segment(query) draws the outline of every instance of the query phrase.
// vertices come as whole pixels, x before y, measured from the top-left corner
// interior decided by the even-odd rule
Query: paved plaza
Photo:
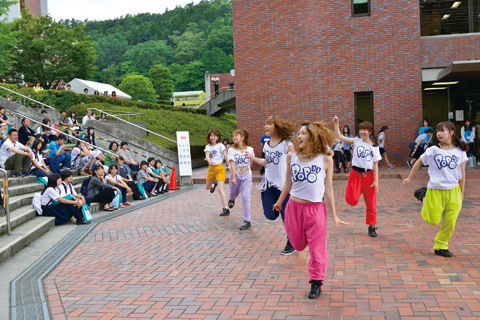
[[[328,237],[329,265],[322,294],[318,300],[306,299],[309,289],[307,265],[309,260],[308,250],[285,256],[279,254],[287,241],[281,219],[269,222],[263,217],[259,190],[252,190],[252,228],[243,232],[238,229],[243,220],[241,200],[237,201],[230,217],[220,218],[218,193],[211,195],[203,186],[100,224],[43,280],[53,319],[325,319],[480,319],[480,170],[468,171],[464,206],[450,243],[453,259],[434,256],[432,246],[438,227],[426,225],[420,216],[421,204],[412,196],[415,189],[427,184],[426,168],[419,171],[413,182],[406,187],[402,186],[400,175],[408,174],[408,169],[392,169],[382,169],[382,177],[378,196],[378,238],[369,238],[365,221],[365,206],[362,199],[357,207],[349,207],[344,200],[346,179],[335,179],[334,184],[337,212],[342,219],[352,222],[350,226],[335,228],[329,215]]]

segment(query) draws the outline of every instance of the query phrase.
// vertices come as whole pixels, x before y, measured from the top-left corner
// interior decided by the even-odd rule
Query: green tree
[[[171,75],[169,69],[161,65],[155,65],[149,70],[150,77],[152,81],[153,86],[157,94],[158,103],[163,104],[170,104],[174,87],[173,82],[171,79]]]
[[[7,16],[6,16],[9,11],[10,7],[11,6],[18,3],[18,1],[14,0],[1,0],[0,3],[0,18],[3,17],[3,19],[0,19],[4,21],[5,20]]]
[[[85,79],[91,77],[96,68],[94,64],[97,58],[93,43],[88,35],[85,34],[82,26],[76,26],[72,29],[68,29],[62,24],[56,22],[49,16],[41,16],[37,18],[22,10],[22,17],[13,22],[13,30],[17,32],[17,37],[18,41],[14,53],[17,61],[13,64],[13,69],[12,76],[19,81],[23,74],[23,79],[28,82],[34,82],[38,80],[42,83],[48,85],[55,79],[61,79],[70,80],[74,78],[81,78]]]
[[[128,42],[122,34],[117,33],[103,37],[102,37],[96,42],[95,48],[98,52],[98,56],[97,65],[99,69],[103,69],[122,62],[124,59],[124,55],[129,48]]]
[[[129,75],[123,79],[119,86],[120,90],[130,95],[133,100],[140,100],[142,101],[156,103],[157,99],[156,98],[156,93],[154,88],[151,82],[148,78],[140,75]]]
[[[226,73],[233,69],[234,63],[233,55],[228,55],[223,51],[219,48],[216,47],[208,51],[205,51],[202,57],[202,61],[205,67],[205,69],[211,73]]]
[[[190,23],[187,29],[183,34],[179,35],[173,35],[169,38],[174,42],[175,46],[175,53],[174,60],[181,64],[186,64],[193,60],[197,60],[201,57],[201,53],[203,48],[204,38],[204,32],[198,32],[197,24],[193,23]]]
[[[171,62],[174,54],[174,50],[169,46],[167,45],[166,41],[149,41],[133,46],[126,54],[126,58],[131,64],[135,71],[139,74],[147,76],[151,67],[156,64],[161,64],[166,65]]]
[[[204,64],[200,61],[196,60],[178,68],[178,64],[172,64],[169,68],[172,73],[172,78],[174,79],[175,87],[175,91],[183,91],[200,90],[204,90],[205,68]]]
[[[214,48],[219,48],[228,55],[231,54],[233,55],[233,30],[232,26],[225,26],[220,29],[212,30],[207,39],[205,46],[208,51]]]
[[[12,24],[4,22],[10,6],[17,3],[17,1],[10,1],[6,0],[4,1],[0,1],[0,17],[4,17],[3,21],[0,18],[0,74],[3,75],[7,73],[11,68],[15,61],[15,56],[13,52],[16,44],[16,36],[14,32],[12,32],[11,25]]]

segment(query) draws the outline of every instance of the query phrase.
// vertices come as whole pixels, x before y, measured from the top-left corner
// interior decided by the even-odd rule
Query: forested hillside
[[[231,0],[210,0],[173,9],[162,14],[142,14],[134,16],[129,15],[112,20],[100,21],[88,21],[66,20],[60,21],[70,29],[80,25],[84,26],[85,32],[96,42],[95,47],[98,56],[96,64],[98,68],[93,80],[118,85],[126,75],[139,74],[148,77],[150,68],[154,65],[161,64],[169,68],[176,91],[197,90],[204,90],[204,72],[217,73],[229,72],[233,67],[233,39],[231,5]]]

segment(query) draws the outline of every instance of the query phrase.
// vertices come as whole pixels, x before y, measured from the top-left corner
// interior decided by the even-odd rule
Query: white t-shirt
[[[73,196],[77,195],[76,191],[70,183],[68,184],[64,182],[62,182],[62,186],[61,184],[57,189],[56,187],[57,192],[59,192],[60,196],[63,197],[67,195],[71,195]]]
[[[218,143],[214,146],[208,145],[205,148],[206,152],[209,152],[209,157],[213,164],[213,165],[217,165],[223,163],[224,158],[223,153],[225,149],[225,147],[222,143]]]
[[[41,205],[44,206],[45,206],[56,200],[60,197],[60,195],[57,189],[50,187],[45,190],[45,191],[41,196]]]
[[[468,160],[466,152],[457,147],[451,150],[445,150],[433,145],[424,152],[420,157],[424,165],[429,165],[428,171],[430,179],[427,186],[430,189],[437,189],[448,190],[458,186],[458,181],[462,179],[461,164]]]
[[[74,124],[74,123],[73,119],[69,117],[68,119],[68,123],[70,124]],[[73,130],[78,130],[81,128],[78,126],[74,126],[70,128]],[[78,122],[77,123],[78,125]]]
[[[228,161],[232,160],[235,162],[236,168],[236,173],[237,175],[241,175],[239,172],[239,168],[242,167],[247,167],[250,169],[244,174],[251,174],[250,163],[250,159],[246,158],[245,155],[245,151],[246,151],[253,156],[254,156],[254,150],[252,147],[248,146],[247,145],[246,150],[241,151],[236,149],[233,147],[229,148],[228,153]]]
[[[290,191],[290,195],[295,197],[313,202],[323,202],[323,199],[325,191],[325,178],[326,176],[324,168],[324,156],[322,153],[312,160],[305,163],[301,163],[296,152],[292,153],[290,168],[291,168],[291,172],[292,186]]]
[[[342,151],[342,145],[343,145],[341,140],[337,139],[333,147],[333,150],[336,151]]]
[[[9,150],[8,149],[13,147],[20,150],[24,148],[25,146],[19,142],[18,141],[14,143],[8,138],[7,139],[3,144],[0,149],[0,167],[5,168],[4,164],[7,159],[15,154],[15,153]]]
[[[379,148],[384,148],[385,144],[385,134],[386,133],[382,132],[378,135],[378,142]]]
[[[31,164],[30,170],[37,168],[34,164],[35,163],[39,166],[41,167],[42,165],[43,159],[43,155],[41,151],[37,152],[34,152],[34,157],[32,161],[32,166]]]
[[[373,170],[374,164],[382,159],[378,146],[375,147],[362,141],[362,138],[355,137],[354,141],[352,162],[352,166],[354,166],[368,170]]]
[[[271,139],[264,144],[263,152],[265,153],[266,166],[265,167],[265,178],[269,186],[273,186],[280,190],[282,189],[286,179],[286,159],[288,152],[288,148],[294,144],[287,140],[283,140],[274,147],[270,147]]]
[[[89,116],[85,115],[82,120],[82,127],[85,127],[86,122],[89,120],[94,120],[96,119],[92,117],[94,116],[87,117]]]
[[[106,180],[109,184],[113,185],[112,183],[108,182],[108,180],[112,180],[118,183],[119,182],[122,180],[120,176],[121,175],[116,174],[114,178],[110,173],[109,175],[107,175],[105,179],[106,179]]]

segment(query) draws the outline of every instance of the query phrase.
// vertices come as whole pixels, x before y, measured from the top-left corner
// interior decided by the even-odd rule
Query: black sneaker
[[[368,228],[368,233],[370,237],[377,237],[376,228],[375,226],[371,225]]]
[[[217,182],[216,182],[212,185],[214,186],[210,188],[210,192],[213,193],[214,193],[215,190],[217,186]]]
[[[296,252],[296,251],[291,244],[290,241],[287,241],[287,243],[285,247],[281,252],[281,255],[289,255],[295,252]]]
[[[221,217],[230,215],[230,210],[226,208],[223,208],[223,212],[218,216],[222,216]]]
[[[240,228],[238,229],[243,230],[245,230],[249,228],[250,228],[251,224],[249,221],[244,221],[244,222]]]
[[[409,161],[408,159],[407,164],[410,169],[412,166],[412,164],[410,160]]]
[[[441,250],[436,250],[433,252],[437,255],[439,255],[445,257],[451,257],[454,255],[447,249],[439,249]]]
[[[229,208],[233,208],[235,203],[235,200],[229,200],[228,202],[228,206]]]
[[[90,224],[91,222],[92,221],[78,220],[76,221],[76,225],[81,225]]]
[[[312,280],[311,283],[311,289],[308,295],[308,298],[311,299],[315,299],[319,297],[321,293],[321,288],[322,284],[321,280]]]

